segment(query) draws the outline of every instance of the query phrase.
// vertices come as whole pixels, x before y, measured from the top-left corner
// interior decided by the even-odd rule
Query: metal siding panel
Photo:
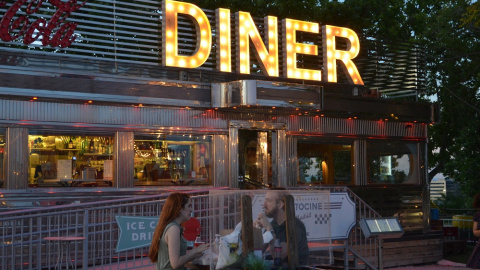
[[[213,185],[216,187],[225,186],[229,185],[228,181],[229,179],[228,174],[229,176],[228,156],[228,141],[229,137],[226,135],[213,135],[213,147],[214,147],[213,151],[214,157],[214,174]]]
[[[426,139],[426,130],[422,127],[426,124],[420,123],[413,123],[365,120],[319,117],[301,116],[284,117],[289,132],[309,133],[339,135],[369,136],[392,137],[406,137],[414,139]],[[406,124],[411,125],[411,127],[407,128]]]
[[[29,167],[28,150],[28,128],[7,128],[6,133],[6,147],[4,156],[5,172],[6,189],[26,189],[28,186],[28,171]]]
[[[353,144],[354,154],[355,176],[355,185],[366,185],[367,183],[367,168],[368,170],[367,165],[366,163],[367,159],[366,147],[367,149],[367,144],[365,140],[355,140]]]
[[[287,186],[296,186],[297,184],[299,173],[299,169],[298,171],[299,166],[297,152],[297,138],[289,136],[287,137],[286,138],[286,155],[287,169],[286,173],[287,177]]]
[[[278,176],[280,184],[285,187],[287,186],[288,179],[287,178],[287,170],[286,165],[287,167],[286,158],[287,158],[286,153],[286,133],[285,129],[280,129],[276,131],[277,136],[278,156],[277,155],[278,164],[277,162],[278,168]]]
[[[227,121],[235,119],[243,119],[244,115],[257,121],[275,122],[286,122],[288,132],[331,135],[377,136],[384,137],[404,137],[412,139],[426,139],[426,128],[424,123],[412,123],[383,121],[361,120],[356,119],[352,120],[336,118],[303,116],[279,116],[272,121],[272,115],[260,114],[248,115],[241,112],[235,113],[229,113],[212,110],[169,108],[103,106],[91,105],[20,101],[12,100],[1,100],[0,119],[21,123],[25,121],[54,122],[59,124],[70,125],[81,123],[88,124],[132,126],[137,128],[148,127],[165,127],[227,129]]]
[[[229,128],[229,140],[228,145],[229,165],[228,163],[229,169],[229,178],[228,180],[230,189],[231,188],[238,188],[238,174],[239,176],[238,162],[237,157],[238,159],[238,128],[233,126],[232,126],[230,127]]]
[[[114,178],[115,179],[114,186],[118,188],[133,188],[134,166],[134,132],[115,132],[114,155],[114,161],[115,165],[114,172],[115,173]]]

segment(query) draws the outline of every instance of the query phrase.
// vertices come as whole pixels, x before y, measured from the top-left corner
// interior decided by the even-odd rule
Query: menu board
[[[362,219],[360,223],[362,230],[366,237],[374,236],[378,236],[384,238],[394,238],[403,235],[403,230],[397,218],[391,217],[393,218],[384,218]]]

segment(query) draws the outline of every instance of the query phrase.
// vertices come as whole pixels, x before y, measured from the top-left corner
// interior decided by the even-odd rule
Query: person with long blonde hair
[[[157,264],[156,270],[163,270],[184,269],[186,264],[191,261],[202,256],[203,252],[209,248],[211,244],[204,244],[194,248],[187,253],[187,242],[183,237],[183,229],[181,225],[190,218],[193,208],[189,195],[184,193],[171,193],[168,197],[163,207],[156,227],[154,233],[148,256],[152,262]]]

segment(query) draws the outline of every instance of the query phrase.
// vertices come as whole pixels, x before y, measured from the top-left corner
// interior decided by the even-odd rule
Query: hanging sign
[[[148,246],[151,244],[154,231],[156,226],[158,222],[158,217],[150,217],[128,216],[116,216],[117,221],[119,229],[119,236],[117,244],[116,251],[117,252]]]

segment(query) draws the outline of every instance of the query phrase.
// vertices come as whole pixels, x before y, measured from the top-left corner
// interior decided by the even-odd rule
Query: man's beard
[[[268,218],[274,218],[276,214],[278,209],[276,208],[271,209],[270,211],[266,211],[265,214]]]

